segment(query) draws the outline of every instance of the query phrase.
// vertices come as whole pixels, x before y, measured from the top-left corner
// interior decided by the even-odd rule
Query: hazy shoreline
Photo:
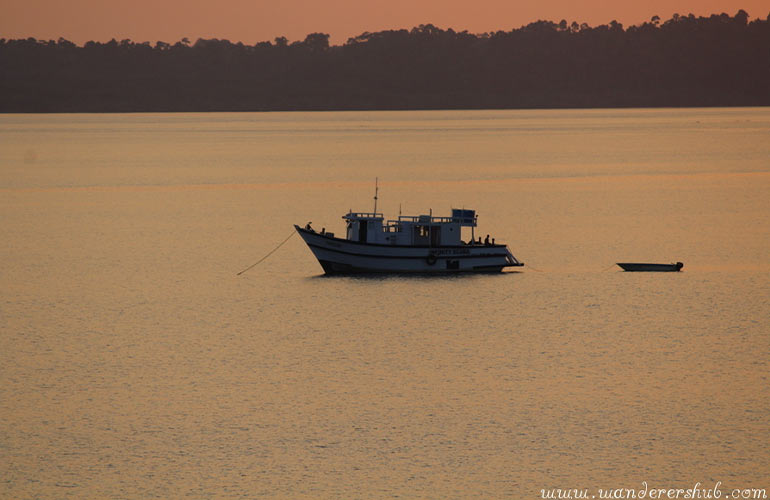
[[[291,43],[284,37],[251,46],[218,39],[149,44],[130,41],[88,42],[81,47],[66,40],[0,40],[0,112],[176,112],[440,110],[744,107],[770,105],[770,65],[766,64],[770,45],[770,19],[750,20],[743,9],[732,17],[726,14],[701,17],[676,15],[663,23],[656,15],[647,24],[625,28],[617,22],[595,27],[577,23],[538,21],[512,31],[476,34],[441,29],[429,24],[414,28],[362,34],[338,46],[330,46],[328,33],[310,33],[304,40]]]

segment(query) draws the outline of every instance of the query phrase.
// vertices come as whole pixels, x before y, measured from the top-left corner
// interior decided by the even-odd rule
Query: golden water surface
[[[0,124],[0,498],[541,498],[543,489],[643,488],[691,488],[697,483],[724,488],[770,488],[770,108],[747,109],[72,115],[1,115]],[[342,233],[344,212],[372,210],[374,177],[380,178],[379,209],[387,213],[447,215],[451,207],[477,209],[480,233],[508,243],[514,255],[528,265],[520,272],[452,277],[327,277],[299,238],[292,238],[264,263],[236,277],[304,222]],[[613,262],[677,262],[686,264],[682,273],[623,273]]]

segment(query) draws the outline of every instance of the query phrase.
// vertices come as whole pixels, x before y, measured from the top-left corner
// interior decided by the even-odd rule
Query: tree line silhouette
[[[644,24],[625,28],[616,22],[594,27],[578,23],[538,21],[514,30],[479,34],[440,29],[429,24],[413,28],[361,34],[338,46],[330,46],[328,33],[310,33],[304,40],[291,43],[284,37],[251,46],[218,39],[199,39],[193,44],[185,38],[175,43],[136,43],[129,40],[85,43],[82,47],[61,38],[55,41],[0,39],[0,112],[250,111],[277,110],[438,109],[770,105],[770,17],[751,21],[743,9],[732,17],[726,14],[701,17],[676,15],[663,23],[657,15]]]

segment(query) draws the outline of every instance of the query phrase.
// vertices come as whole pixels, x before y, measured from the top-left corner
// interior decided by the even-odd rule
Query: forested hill
[[[702,17],[676,15],[663,23],[657,16],[642,25],[625,28],[616,22],[596,27],[576,23],[539,21],[508,32],[473,34],[423,25],[414,29],[365,33],[339,46],[330,46],[328,34],[312,33],[303,41],[290,43],[283,37],[251,46],[217,39],[169,43],[89,42],[81,47],[68,41],[0,40],[0,112],[242,111],[273,110],[419,109],[698,106],[737,106],[770,105],[770,18],[751,21],[742,9],[733,17],[725,14]]]

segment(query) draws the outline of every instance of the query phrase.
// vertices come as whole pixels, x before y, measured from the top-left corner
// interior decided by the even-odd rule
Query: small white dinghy
[[[633,272],[679,272],[683,267],[683,262],[678,262],[676,263],[667,264],[645,263],[617,263],[624,271]]]

